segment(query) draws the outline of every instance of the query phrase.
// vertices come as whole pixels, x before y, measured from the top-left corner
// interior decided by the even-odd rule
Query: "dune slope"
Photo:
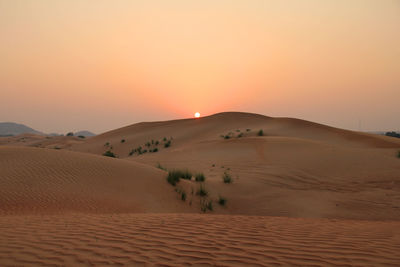
[[[77,212],[182,212],[190,209],[175,200],[176,194],[166,182],[164,172],[152,167],[132,162],[99,156],[66,151],[46,149],[21,147],[0,147],[0,213],[44,213]]]

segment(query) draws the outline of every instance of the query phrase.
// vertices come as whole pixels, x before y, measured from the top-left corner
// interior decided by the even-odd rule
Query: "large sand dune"
[[[99,213],[110,212],[182,212],[190,209],[175,200],[175,193],[165,181],[165,173],[155,168],[136,163],[93,155],[48,149],[17,147],[0,147],[0,213],[12,214],[39,213],[91,212]]]
[[[399,139],[344,130],[296,119],[267,117],[248,113],[221,113],[209,117],[161,122],[139,123],[86,139],[63,137],[48,138],[31,135],[1,138],[0,146],[0,266],[60,266],[148,265],[179,266],[187,265],[204,266],[397,266],[400,261],[400,159],[396,157],[400,147]],[[167,172],[155,167],[160,164],[167,169],[188,169],[194,173],[201,172],[207,177],[204,185],[208,192],[206,198],[195,195],[201,183],[182,179],[175,187],[166,182]],[[157,152],[128,155],[139,146],[146,150],[157,148]],[[213,203],[213,209],[199,215],[205,201]],[[232,183],[223,183],[222,176],[226,171],[233,179]],[[116,154],[119,158],[109,158],[101,155],[108,150]],[[217,205],[220,196],[228,200],[224,206]],[[185,201],[180,200],[182,192],[186,193]],[[257,136],[261,128],[265,135]],[[163,147],[169,139],[171,146]]]

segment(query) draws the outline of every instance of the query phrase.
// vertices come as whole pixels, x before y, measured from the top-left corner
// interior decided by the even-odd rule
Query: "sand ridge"
[[[379,222],[252,216],[203,215],[199,214],[111,214],[95,215],[71,214],[51,216],[10,216],[0,217],[0,227],[2,234],[0,238],[0,255],[2,266],[60,266],[236,266],[397,266],[400,261],[400,222]]]

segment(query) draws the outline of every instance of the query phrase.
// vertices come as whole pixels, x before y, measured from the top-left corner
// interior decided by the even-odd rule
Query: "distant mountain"
[[[12,123],[14,122],[0,122],[0,136],[11,136],[28,133],[43,135],[45,135],[44,134],[29,127],[22,124]]]
[[[89,137],[97,135],[89,131],[83,130],[84,131],[80,131],[73,134],[76,136],[82,136]]]

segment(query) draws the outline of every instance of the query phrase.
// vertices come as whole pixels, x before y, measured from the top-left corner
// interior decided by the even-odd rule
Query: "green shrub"
[[[170,147],[171,143],[171,142],[169,139],[164,145],[165,149],[166,148]]]
[[[103,152],[103,156],[111,157],[115,158],[117,156],[111,151],[110,150],[106,151],[104,154]]]
[[[203,173],[199,173],[195,175],[195,181],[198,182],[203,182],[205,181],[205,177]]]
[[[183,179],[191,179],[192,175],[188,170],[183,171],[181,170],[172,170],[168,172],[167,180],[170,184],[175,185],[176,185],[176,183],[180,181],[181,177]]]
[[[151,145],[151,143],[150,142],[146,142],[145,146],[150,147]]]
[[[155,143],[156,147],[159,143],[159,142],[158,139]]]
[[[86,136],[80,135],[79,134],[78,138],[84,139],[85,137]]]
[[[243,135],[245,134],[241,133],[236,137],[240,138],[244,136]]]
[[[129,156],[132,156],[136,151],[136,149],[132,149],[129,153]]]
[[[74,136],[74,133],[73,132],[69,132],[65,135],[68,136]]]
[[[224,172],[223,176],[222,176],[224,184],[225,183],[232,183],[232,178],[230,174],[226,172]]]
[[[203,185],[200,185],[199,189],[198,189],[196,194],[202,197],[204,197],[208,195],[208,191],[206,189]]]
[[[158,148],[154,148],[152,152],[158,152]]]
[[[213,209],[212,200],[211,200],[207,202],[206,206],[208,210],[213,211]]]
[[[167,140],[166,136],[165,138],[164,136],[163,141],[166,142]]]
[[[156,167],[162,170],[167,171],[167,168],[164,167],[159,163],[158,162]]]
[[[230,139],[230,136],[229,135],[225,135],[224,138],[225,139]]]
[[[103,145],[105,146],[109,146],[110,144],[111,143],[107,142]]]
[[[182,191],[181,194],[181,200],[184,201],[186,200],[186,192]]]
[[[257,135],[259,136],[263,136],[264,134],[262,129],[258,131]]]
[[[218,205],[225,206],[226,202],[227,202],[226,198],[219,196],[218,202],[220,204]]]
[[[127,140],[123,139],[119,142],[123,143]]]

